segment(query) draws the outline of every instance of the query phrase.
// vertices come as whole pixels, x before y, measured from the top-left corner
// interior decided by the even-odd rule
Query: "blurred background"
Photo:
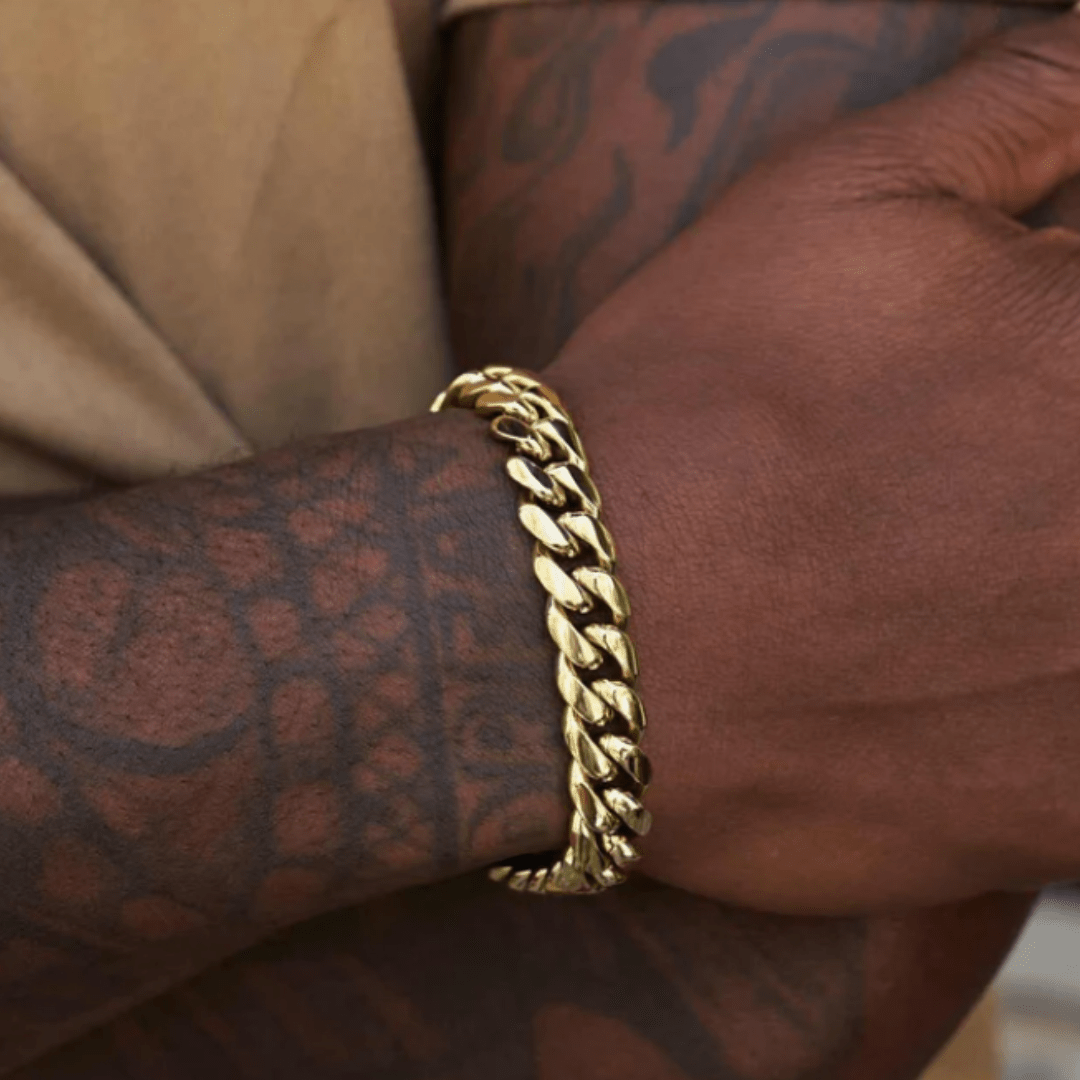
[[[1022,936],[1016,943],[996,982],[999,1046],[1003,1068],[1003,1080],[1080,1080],[1080,889],[1072,886],[1047,890]]]

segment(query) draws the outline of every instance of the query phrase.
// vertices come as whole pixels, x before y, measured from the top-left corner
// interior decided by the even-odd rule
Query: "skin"
[[[519,852],[557,847],[569,824],[559,732],[546,721],[559,710],[543,621],[506,616],[538,605],[526,538],[517,524],[500,446],[481,437],[475,417],[457,412],[287,448],[238,466],[0,522],[0,547],[8,571],[0,588],[0,877],[0,1060],[6,1065],[291,923],[411,885],[454,877]],[[490,523],[477,539],[475,521]]]
[[[453,36],[460,77],[452,86],[446,167],[448,271],[452,338],[464,368],[508,361],[542,369],[581,322],[636,270],[691,223],[761,157],[796,134],[808,133],[843,115],[885,102],[949,69],[964,51],[997,31],[1053,17],[1058,8],[975,3],[763,2],[730,5],[624,3],[577,8],[543,7],[464,20]],[[1071,181],[1025,219],[1034,225],[1080,225],[1080,184]]]
[[[311,921],[218,964],[162,995],[191,972],[192,942],[217,953],[344,901],[348,889],[376,891],[485,861],[506,839],[398,834],[388,848],[365,849],[349,829],[328,829],[325,815],[295,812],[296,821],[254,852],[219,843],[216,873],[191,877],[174,864],[154,867],[173,887],[195,881],[191,911],[223,915],[232,940],[210,942],[173,915],[171,943],[108,936],[124,907],[83,906],[73,924],[32,927],[30,950],[2,955],[0,1013],[18,1024],[0,1036],[8,1062],[38,1056],[14,1076],[175,1076],[582,1077],[875,1077],[915,1076],[985,985],[1030,907],[1029,896],[996,896],[923,913],[865,920],[788,919],[743,912],[643,881],[593,901],[540,903],[492,889],[477,875],[401,893]],[[836,17],[793,43],[783,24],[792,9],[745,5],[758,36],[739,73],[749,87],[777,68],[769,42],[796,46],[776,100],[749,105],[704,90],[727,84],[731,13],[717,8],[615,8],[574,13],[511,12],[467,19],[454,42],[458,71],[472,71],[473,93],[459,74],[450,109],[446,212],[454,341],[464,368],[502,359],[541,368],[587,313],[803,114],[815,122],[870,101],[858,65],[898,74],[873,87],[889,96],[951,64],[961,43],[1020,15],[993,9],[862,7],[857,28]],[[168,564],[141,514],[79,508],[55,561],[68,560],[71,536],[121,529],[149,590]],[[468,491],[460,457],[486,441],[462,438],[448,447],[431,434],[435,447],[422,468],[403,477],[391,444],[352,463],[350,485],[391,476],[419,486],[443,474]],[[315,596],[275,595],[273,574],[251,578],[249,560],[199,540],[198,554],[218,582],[231,565],[243,584],[228,609],[254,593],[311,610]],[[267,915],[253,900],[275,870],[323,866],[330,885]],[[21,744],[8,753],[66,794],[81,783],[75,756]],[[556,74],[570,104],[560,138],[545,142],[528,109]],[[124,867],[122,841],[86,836],[90,815],[50,837],[101,845],[130,888],[145,872],[143,851]],[[476,631],[494,616],[482,606],[489,561],[458,569],[466,582],[453,599]],[[195,812],[206,836],[244,825],[187,798],[159,828],[174,840]],[[495,735],[523,749],[526,797],[546,799],[555,787],[550,774],[528,768],[532,723]],[[82,632],[91,659],[103,631],[79,626],[77,595],[62,588],[53,603],[60,635]],[[385,578],[373,573],[353,602],[362,611],[392,586],[395,555],[386,547]],[[442,775],[429,772],[395,790],[387,807],[426,797]],[[512,663],[537,664],[537,695],[551,692],[534,649],[538,638],[511,642]],[[464,496],[485,509],[496,498],[497,452],[482,459],[489,483]],[[318,770],[319,733],[310,729],[287,759]],[[408,709],[392,696],[370,723],[400,732]],[[335,788],[346,815],[385,792]],[[462,821],[480,800],[454,792],[439,809]],[[62,649],[52,699],[79,704],[62,675],[72,650]],[[399,760],[431,755],[420,721]],[[58,897],[21,897],[21,907],[45,922],[49,902],[65,907]],[[191,496],[181,483],[165,514],[190,516]],[[124,1015],[71,1042],[73,1031],[100,1024],[102,1000]],[[263,791],[264,776],[239,770],[233,788]],[[311,774],[291,774],[280,757],[274,766],[283,785],[311,782]],[[160,726],[149,753],[131,754],[126,765],[163,757]],[[281,833],[316,845],[282,858]],[[249,533],[268,524],[249,512],[227,520]],[[582,94],[602,79],[604,61],[618,92]],[[281,473],[243,493],[267,500]],[[675,85],[678,72],[708,71],[688,90]],[[42,598],[57,592],[56,580],[30,575]],[[246,826],[267,836],[266,805]],[[646,104],[658,121],[630,133]],[[326,589],[332,599],[353,580],[345,572]],[[310,475],[301,458],[294,458],[283,476]],[[346,501],[330,514],[339,521],[364,500]],[[431,520],[404,524],[418,543]],[[27,533],[24,522],[7,530],[15,547]],[[380,866],[357,882],[345,868]],[[603,132],[622,131],[621,157]],[[384,674],[373,636],[371,673]],[[324,766],[317,783],[331,782],[341,769]],[[310,574],[327,556],[321,548],[310,555]],[[811,23],[830,11],[805,4]],[[516,781],[504,776],[502,807]],[[875,37],[873,12],[889,32]],[[274,738],[268,710],[262,741]],[[360,531],[369,552],[379,539]],[[60,732],[79,723],[61,715]]]
[[[656,826],[643,842],[642,872],[698,894],[775,912],[844,915],[917,906],[1078,877],[1076,822],[1070,808],[1078,766],[1073,608],[1080,599],[1069,448],[1076,433],[1074,402],[1078,233],[1065,228],[1030,229],[1009,216],[1031,210],[1079,170],[1080,17],[1071,12],[985,40],[940,79],[779,148],[604,302],[565,345],[548,372],[590,432],[628,587],[638,595],[636,636],[650,708]]]

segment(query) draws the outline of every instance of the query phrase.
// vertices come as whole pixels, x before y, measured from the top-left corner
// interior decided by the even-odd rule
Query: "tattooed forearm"
[[[599,898],[547,902],[498,890],[476,876],[416,890],[312,922],[240,956],[16,1076],[15,1080],[170,1080],[196,1076],[216,1080],[333,1080],[345,1076],[376,1080],[607,1080],[911,1080],[969,1001],[970,987],[987,979],[1009,938],[999,906],[982,900],[905,919],[863,921],[783,918],[741,912],[647,883],[633,882]],[[1021,897],[1007,900],[1013,919],[1025,909]]]
[[[569,824],[550,647],[502,453],[474,416],[455,412],[280,451],[247,464],[0,522],[0,951],[0,1068],[61,1027],[127,999],[193,963],[247,944],[272,928],[408,884],[446,878],[511,854],[557,847]]]
[[[457,353],[471,364],[514,361],[539,368],[549,361],[574,328],[624,280],[768,151],[845,113],[881,103],[947,70],[965,50],[1003,26],[1054,14],[1053,8],[883,0],[751,0],[737,3],[689,4],[632,3],[537,7],[470,17],[453,32],[454,75],[449,102],[443,199],[452,330]],[[1043,225],[1057,218],[1052,208],[1042,207],[1031,221]],[[1064,208],[1070,192],[1055,201]]]

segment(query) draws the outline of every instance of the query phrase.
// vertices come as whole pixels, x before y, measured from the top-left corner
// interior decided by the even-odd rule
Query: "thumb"
[[[836,131],[859,158],[872,160],[872,184],[878,193],[884,183],[897,194],[937,193],[951,195],[1017,215],[1033,207],[1080,170],[1080,4],[1068,13],[1038,24],[1020,27],[988,39],[943,76],[881,106],[855,114]]]

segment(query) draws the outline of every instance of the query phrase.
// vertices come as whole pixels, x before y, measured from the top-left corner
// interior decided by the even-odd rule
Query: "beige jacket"
[[[391,421],[424,409],[449,376],[436,272],[429,194],[409,91],[423,110],[424,68],[435,42],[433,9],[417,0],[392,13],[380,0],[186,0],[181,4],[148,4],[141,0],[15,0],[0,5],[0,493],[32,493],[76,488],[97,477],[129,482],[205,466],[302,436]]]

